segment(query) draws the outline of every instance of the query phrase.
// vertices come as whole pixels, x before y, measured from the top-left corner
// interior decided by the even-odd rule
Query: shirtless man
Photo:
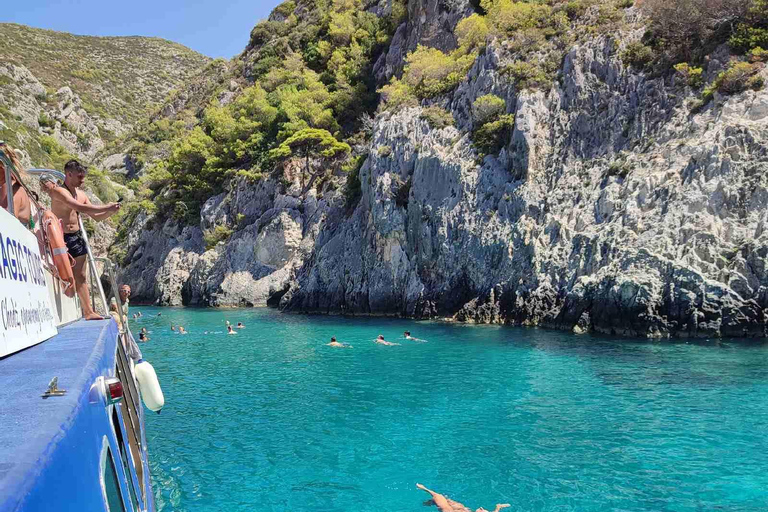
[[[473,512],[469,508],[458,502],[452,500],[443,495],[430,490],[421,484],[416,483],[416,487],[430,494],[434,503],[441,512]],[[510,507],[510,504],[497,504],[493,512],[498,512],[504,508]],[[474,512],[488,512],[487,510],[481,507]]]
[[[120,207],[120,203],[113,203],[102,205],[93,205],[87,197],[85,193],[77,189],[83,184],[87,171],[85,167],[75,160],[70,160],[64,166],[65,178],[63,186],[55,187],[49,185],[44,188],[52,200],[51,210],[63,223],[64,240],[67,246],[69,254],[75,259],[75,265],[73,271],[75,279],[77,292],[80,299],[83,315],[86,320],[102,319],[99,315],[92,310],[86,277],[86,263],[87,253],[86,246],[79,228],[78,215],[82,212],[97,221],[104,220],[118,211]]]

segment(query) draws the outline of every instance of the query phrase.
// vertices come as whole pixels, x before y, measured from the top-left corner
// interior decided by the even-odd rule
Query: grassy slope
[[[202,69],[210,59],[179,44],[157,38],[137,37],[103,37],[81,36],[13,24],[0,23],[0,58],[7,62],[25,66],[51,91],[67,85],[82,98],[84,107],[89,113],[131,124],[144,117],[167,97],[170,91],[179,87]]]

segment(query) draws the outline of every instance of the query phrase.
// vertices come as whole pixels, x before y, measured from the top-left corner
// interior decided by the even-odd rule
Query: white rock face
[[[687,106],[699,93],[659,78],[652,79],[622,66],[614,40],[603,38],[571,50],[564,61],[561,79],[548,91],[518,91],[498,73],[504,58],[496,48],[489,48],[452,96],[441,100],[454,114],[456,126],[433,131],[416,108],[376,117],[370,154],[360,172],[362,199],[351,213],[342,200],[343,177],[336,177],[319,193],[300,198],[293,173],[283,186],[269,179],[250,186],[244,182],[206,204],[201,218],[204,230],[223,223],[237,228],[228,242],[204,252],[200,230],[185,228],[183,236],[157,227],[132,244],[133,258],[126,277],[141,279],[144,297],[168,304],[248,305],[277,304],[294,311],[450,317],[464,321],[541,325],[571,330],[647,336],[765,336],[765,313],[768,301],[768,90],[718,98],[698,114]],[[472,100],[490,92],[506,99],[508,112],[516,114],[515,129],[499,155],[486,157],[481,164],[469,138]]]
[[[450,102],[459,125],[468,125],[466,104],[489,91],[506,97],[516,116],[515,131],[499,158],[487,157],[482,166],[475,165],[467,138],[458,140],[452,129],[432,131],[414,110],[377,118],[373,147],[386,146],[394,150],[385,159],[373,154],[361,171],[365,197],[352,219],[342,224],[302,270],[283,304],[295,310],[451,316],[468,321],[517,323],[632,335],[669,336],[765,335],[767,237],[763,233],[767,213],[768,129],[765,120],[766,90],[729,97],[694,116],[682,101],[692,93],[631,72],[620,63],[613,42],[605,39],[572,50],[565,60],[562,84],[547,92],[521,92],[510,98],[495,76],[493,50],[475,64],[471,81],[461,86]],[[394,184],[412,180],[406,208],[396,204]]]

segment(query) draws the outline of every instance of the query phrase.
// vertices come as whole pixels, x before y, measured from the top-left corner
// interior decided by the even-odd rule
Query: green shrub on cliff
[[[748,54],[749,61],[754,63],[759,62],[768,62],[768,50],[766,50],[761,47],[756,47],[751,50]]]
[[[270,157],[274,159],[284,159],[292,157],[299,157],[304,163],[301,179],[303,195],[310,188],[318,177],[325,176],[331,169],[332,164],[350,153],[351,149],[349,145],[339,141],[330,133],[326,130],[310,128],[305,128],[295,133],[284,141],[278,147],[270,150]],[[305,186],[305,178],[308,174],[310,181]]]
[[[426,120],[431,129],[440,129],[454,125],[454,120],[453,115],[442,107],[434,106],[423,108],[420,118]]]
[[[472,139],[475,146],[479,151],[481,155],[497,154],[508,141],[514,127],[514,120],[515,118],[513,114],[504,114],[494,121],[487,122],[475,129],[472,133]]]
[[[749,89],[758,90],[762,88],[764,83],[762,78],[758,74],[762,66],[743,62],[733,62],[726,70],[719,74],[713,83],[713,87],[719,92],[726,94],[735,94]]]
[[[490,33],[490,28],[486,17],[475,13],[468,17],[461,20],[457,25],[454,32],[458,42],[459,46],[466,55],[475,50],[481,50],[485,48],[488,36]]]
[[[529,89],[544,88],[551,84],[550,76],[540,67],[537,64],[524,61],[516,61],[502,69],[503,74],[511,78],[518,89]]]
[[[224,242],[230,238],[233,232],[232,229],[222,225],[217,225],[212,229],[204,232],[203,237],[207,251],[213,248],[220,242]]]
[[[673,67],[677,73],[685,82],[689,87],[697,88],[704,84],[703,68],[690,66],[688,63],[679,63]]]
[[[736,52],[746,52],[759,47],[768,48],[768,0],[753,0],[747,13],[743,16],[743,20],[738,24],[733,34],[729,40],[729,44]]]
[[[373,63],[385,48],[404,11],[404,0],[392,2],[392,17],[381,17],[365,10],[362,0],[291,0],[280,5],[273,20],[260,23],[253,29],[247,50],[231,67],[253,82],[240,90],[228,104],[222,105],[217,100],[225,89],[223,81],[217,90],[207,96],[213,100],[194,118],[185,120],[183,130],[176,130],[172,123],[155,121],[146,127],[144,140],[133,149],[142,160],[154,145],[162,144],[169,156],[147,168],[138,188],[145,187],[156,198],[163,213],[192,221],[204,200],[222,189],[227,180],[239,175],[251,181],[270,172],[283,161],[301,158],[310,183],[329,170],[324,164],[336,166],[351,152],[349,141],[359,142],[364,136],[360,119],[375,109],[378,98],[371,78]]]
[[[447,55],[438,49],[422,46],[418,46],[417,50],[407,56],[403,76],[403,81],[412,88],[417,97],[424,99],[433,97],[453,90],[464,78],[475,57],[475,54],[461,55],[458,51]]]
[[[477,98],[473,103],[472,108],[473,114],[473,118],[475,125],[480,126],[498,118],[506,112],[506,102],[501,98],[493,94],[489,94]]]
[[[393,78],[390,83],[382,87],[379,91],[381,95],[382,103],[388,109],[399,110],[418,105],[418,100],[411,88],[404,82]]]
[[[504,99],[492,94],[488,94],[477,98],[472,105],[474,129],[472,133],[472,140],[481,155],[497,154],[509,139],[514,123],[514,115],[505,115],[506,103]]]
[[[627,65],[642,71],[648,69],[654,61],[655,56],[652,48],[639,41],[632,41],[634,42],[628,43],[621,55],[622,61]]]

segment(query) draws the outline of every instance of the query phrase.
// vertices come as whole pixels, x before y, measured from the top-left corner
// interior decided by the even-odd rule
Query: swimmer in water
[[[397,346],[401,344],[397,343],[394,343],[385,341],[383,335],[378,335],[377,340],[376,338],[375,343],[390,346]]]
[[[171,325],[171,330],[175,332],[176,330],[175,326],[173,325]]]
[[[416,483],[417,488],[422,490],[430,494],[432,498],[432,502],[436,505],[441,512],[473,512],[469,508],[458,502],[452,500],[443,495],[430,490],[421,484]],[[509,504],[497,504],[493,512],[499,512],[500,510],[512,506]],[[474,512],[488,512],[487,510],[481,507]]]
[[[231,325],[227,325],[228,333],[230,335],[237,335],[238,333],[233,329]]]
[[[339,348],[353,348],[352,346],[345,343],[341,343],[337,341],[335,337],[331,337],[331,342],[326,345],[329,346]]]
[[[242,322],[238,322],[237,324],[237,328],[240,329],[244,328],[245,327],[243,323],[242,325]]]
[[[182,327],[184,326],[179,326],[179,334],[187,334],[187,331]]]
[[[405,331],[404,334],[404,338],[407,340],[422,342],[424,342],[426,341],[412,336],[411,335],[410,331]]]
[[[144,342],[149,341],[149,339],[143,331],[139,333],[139,340],[140,342]]]

